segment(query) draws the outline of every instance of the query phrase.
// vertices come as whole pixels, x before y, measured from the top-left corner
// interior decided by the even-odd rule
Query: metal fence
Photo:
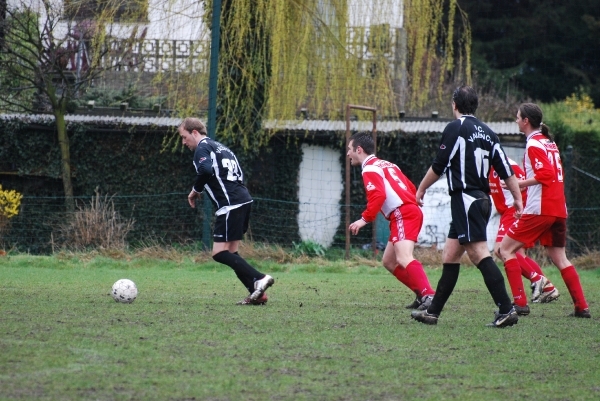
[[[168,193],[166,194],[118,196],[110,197],[115,212],[123,219],[135,221],[133,227],[126,238],[129,245],[134,247],[150,243],[168,244],[209,243],[211,238],[206,238],[205,220],[207,212],[201,207],[192,210],[187,203],[187,193]],[[600,171],[600,157],[586,157],[567,151],[564,156],[567,201],[569,213],[568,224],[568,251],[571,256],[600,249],[600,177],[593,172]],[[51,253],[61,246],[60,233],[74,217],[65,212],[64,198],[24,196],[18,215],[10,220],[10,226],[0,233],[0,247],[38,254]],[[317,203],[311,204],[255,197],[252,209],[252,217],[247,238],[254,241],[281,245],[288,248],[301,241],[299,221],[301,207],[323,211],[323,205]],[[335,229],[332,247],[345,248],[345,207],[341,203],[332,216],[322,216],[313,219],[303,220],[302,224],[311,224],[313,232]],[[352,246],[369,246],[373,238],[372,225],[367,225],[358,236],[352,236]],[[424,207],[424,215],[435,220],[447,219],[449,211],[433,207]],[[91,204],[93,197],[76,197],[77,211],[84,209]],[[364,208],[364,203],[350,206],[351,218],[357,219]],[[423,246],[431,246],[432,232],[425,232]],[[436,232],[434,242],[444,241],[447,232]],[[380,221],[376,228],[384,228],[385,221]],[[208,211],[208,219],[212,223],[212,211]]]

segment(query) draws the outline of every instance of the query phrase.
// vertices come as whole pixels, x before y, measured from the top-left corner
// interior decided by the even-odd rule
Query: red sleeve
[[[511,164],[511,166],[515,175],[515,177],[519,180],[523,180],[526,178],[523,170],[520,166],[515,164]]]
[[[533,146],[528,148],[528,156],[530,160],[534,175],[534,178],[543,185],[547,186],[551,184],[555,179],[556,175],[554,167],[548,158],[547,153],[543,150]]]
[[[367,208],[362,214],[362,218],[369,223],[375,220],[386,198],[385,187],[383,179],[380,175],[374,172],[363,172],[363,181],[367,198]]]

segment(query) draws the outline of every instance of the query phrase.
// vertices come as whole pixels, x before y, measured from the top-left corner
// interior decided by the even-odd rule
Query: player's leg
[[[431,305],[428,309],[428,312],[434,314],[439,315],[443,309],[446,303],[453,291],[458,280],[460,268],[460,260],[465,251],[463,246],[459,243],[458,239],[448,237],[444,245],[443,256],[443,264],[442,273],[436,287],[435,292]]]
[[[423,267],[421,263],[413,257],[414,245],[414,241],[405,239],[394,243],[393,247],[397,265],[393,274],[402,282],[416,295],[415,302],[409,306],[420,309],[425,309],[430,305],[432,297],[435,292],[432,288]]]
[[[397,257],[396,249],[395,244],[388,240],[382,259],[383,264],[385,268],[407,287],[412,290],[412,288],[408,272],[406,269],[406,264],[402,264]]]
[[[513,316],[513,307],[507,292],[503,276],[490,254],[487,244],[487,226],[491,213],[491,201],[487,195],[481,191],[463,192],[461,197],[454,196],[453,221],[455,215],[459,216],[466,215],[466,219],[461,220],[467,224],[457,225],[458,240],[464,247],[471,261],[475,264],[482,274],[485,284],[494,302],[499,308],[496,318],[490,325],[494,327],[505,327],[516,323],[518,319],[515,311]]]
[[[466,226],[466,215],[456,195],[452,195],[451,202],[452,220],[450,224],[450,229],[443,250],[443,263],[442,274],[436,286],[435,294],[429,307],[423,311],[415,311],[411,313],[411,317],[420,322],[427,324],[437,324],[437,321],[458,280],[460,265],[460,260],[464,252],[464,248],[458,241],[458,233],[461,229],[456,228],[457,220],[460,220],[459,226]]]
[[[423,215],[421,210],[417,205],[411,204],[406,204],[401,206],[392,212],[389,217],[390,221],[390,238],[388,244],[392,244],[396,263],[395,274],[398,279],[402,281],[415,293],[416,297],[415,302],[409,306],[419,302],[418,308],[425,309],[431,303],[431,297],[434,293],[421,263],[413,257],[415,242],[416,244],[423,220]]]
[[[529,313],[529,309],[527,306],[527,297],[525,293],[523,282],[521,277],[522,273],[522,269],[516,254],[522,247],[524,244],[505,235],[501,243],[499,253],[504,262],[504,267],[508,282],[513,296],[513,300],[517,310],[521,315],[525,315]]]
[[[501,259],[502,258],[499,252],[500,244],[506,233],[509,227],[511,227],[516,220],[514,216],[514,208],[512,207],[506,210],[501,216],[498,230],[494,247],[494,255]],[[533,270],[531,265],[526,262],[527,257],[522,249],[517,252],[517,257],[521,271],[521,275],[532,282],[539,279],[537,271]],[[535,262],[531,261],[535,264]]]
[[[499,251],[507,269],[514,265],[515,266],[519,264],[517,252],[523,248],[526,243],[530,245],[550,234],[549,230],[554,222],[555,218],[550,216],[536,215],[524,215],[515,223],[510,227],[507,234],[503,239]],[[544,276],[543,276],[532,284],[532,302],[540,302],[542,294],[546,291],[547,293],[544,299],[548,302],[558,297],[558,293]],[[523,262],[527,263],[526,258]]]
[[[442,274],[437,284],[434,296],[430,306],[425,310],[411,312],[411,318],[426,324],[437,324],[438,318],[454,288],[458,279],[460,267],[459,261],[464,252],[464,248],[458,241],[454,236],[453,223],[451,223],[449,235],[444,245],[443,256],[443,265]]]
[[[215,223],[213,250],[212,254],[215,261],[226,265],[232,268],[238,278],[248,290],[252,301],[256,301],[261,298],[267,288],[272,285],[274,281],[271,277],[260,272],[252,266],[237,253],[239,246],[241,240],[248,227],[250,211],[250,203],[231,210],[224,214],[217,216]],[[262,303],[267,302],[264,298]]]
[[[579,276],[575,268],[567,258],[565,249],[566,243],[566,219],[558,218],[550,228],[548,233],[539,242],[546,247],[547,253],[553,262],[559,269],[564,282],[572,298],[574,304],[575,310],[572,316],[579,317],[590,318],[589,308],[581,284]]]
[[[546,276],[544,275],[539,266],[534,260],[527,256],[523,248],[516,253],[517,259],[521,268],[521,273],[524,277],[529,279],[532,296],[532,302],[537,303],[548,303],[558,299],[559,295],[558,291]],[[534,245],[525,245],[525,248],[530,248]]]
[[[579,276],[575,268],[566,256],[564,247],[546,247],[548,255],[559,269],[563,280],[570,294],[573,301],[575,310],[572,316],[589,318],[590,316],[588,304],[586,300]]]
[[[534,270],[532,266],[528,261],[529,257],[524,253],[523,247],[516,252],[516,257],[519,263],[521,276],[530,281],[530,283],[537,282],[541,278],[539,274]]]
[[[404,266],[399,264],[396,258],[396,253],[394,248],[394,244],[390,241],[388,241],[382,259],[383,264],[386,269],[393,275],[403,284],[412,291],[410,279],[408,272]],[[407,309],[414,309],[418,308],[421,304],[421,298],[415,292],[416,300],[406,306]]]
[[[383,266],[402,283],[410,289],[408,274],[404,266],[399,265],[397,261],[394,246],[392,242],[388,240],[382,259]]]
[[[415,242],[407,239],[394,243],[395,254],[399,265],[404,266],[409,275],[411,284],[413,287],[411,288],[416,294],[422,298],[433,295],[435,292],[431,286],[428,278],[420,261],[413,258]]]

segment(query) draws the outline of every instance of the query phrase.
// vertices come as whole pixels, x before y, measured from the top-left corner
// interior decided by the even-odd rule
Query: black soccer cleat
[[[518,316],[517,312],[514,307],[506,314],[500,314],[499,312],[495,312],[495,318],[493,322],[487,324],[487,327],[503,328],[505,327],[512,326],[518,323]]]
[[[411,315],[412,319],[416,320],[422,323],[430,325],[436,325],[438,321],[439,315],[435,314],[431,314],[426,311],[428,310],[419,310],[411,312]]]

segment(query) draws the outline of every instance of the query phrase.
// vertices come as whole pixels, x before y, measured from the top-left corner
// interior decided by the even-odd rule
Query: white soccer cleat
[[[537,281],[531,284],[532,293],[532,297],[531,299],[533,303],[538,303],[539,301],[540,296],[542,295],[543,289],[549,281],[548,280],[545,276],[541,276],[540,280]]]
[[[262,279],[258,280],[254,283],[254,286],[255,290],[250,296],[251,300],[256,300],[260,298],[268,288],[272,286],[274,284],[274,280],[271,276],[267,275]]]
[[[541,295],[539,299],[539,303],[549,303],[557,299],[558,299],[559,295],[560,295],[557,289],[555,287],[552,291],[544,292]]]

